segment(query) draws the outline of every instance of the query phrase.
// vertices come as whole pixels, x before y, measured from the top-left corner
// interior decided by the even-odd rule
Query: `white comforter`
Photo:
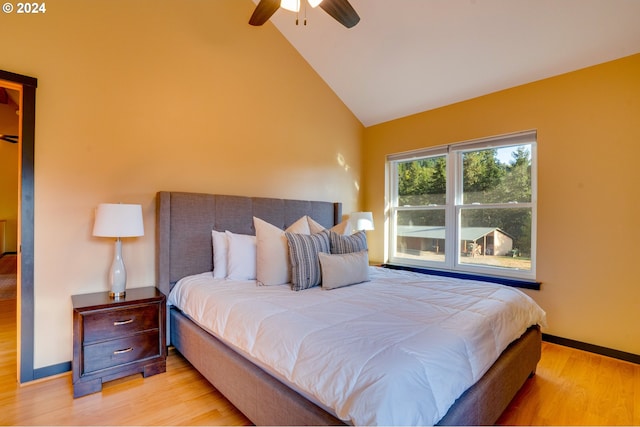
[[[371,282],[332,290],[323,290],[319,287],[297,292],[286,286],[257,286],[254,281],[239,282],[213,278],[210,272],[182,279],[171,292],[168,303],[178,307],[193,320],[240,352],[343,420],[358,425],[432,425],[440,419],[459,396],[485,373],[511,341],[517,338],[531,325],[545,323],[545,313],[527,295],[516,289],[487,283],[431,276],[416,273],[371,267]]]

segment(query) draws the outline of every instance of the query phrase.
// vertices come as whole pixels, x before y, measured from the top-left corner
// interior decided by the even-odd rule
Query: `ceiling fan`
[[[359,22],[360,18],[356,11],[352,7],[348,0],[307,0],[312,7],[320,6],[327,13],[347,28],[351,28]],[[261,26],[277,11],[279,7],[298,12],[300,8],[300,2],[305,0],[260,0],[249,21],[249,24],[255,26]]]
[[[14,143],[14,144],[18,143],[18,135],[8,135],[0,134],[0,140],[2,140],[10,143]]]

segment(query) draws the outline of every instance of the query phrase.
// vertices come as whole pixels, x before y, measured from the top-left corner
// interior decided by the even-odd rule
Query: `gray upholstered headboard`
[[[268,198],[160,191],[156,197],[156,251],[157,287],[167,295],[176,281],[185,276],[213,270],[213,257],[211,235],[211,229],[254,235],[253,216],[257,217],[283,229],[292,224],[302,216],[308,215],[327,228],[339,223],[342,217],[342,205],[338,202],[309,201]]]

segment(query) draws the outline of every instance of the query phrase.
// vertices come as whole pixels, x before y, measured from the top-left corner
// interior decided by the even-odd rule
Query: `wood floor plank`
[[[500,425],[639,425],[637,405],[640,400],[639,365],[549,343],[543,343],[542,357],[535,376],[529,380],[514,399],[498,421]]]
[[[19,386],[16,381],[16,362],[15,301],[0,301],[0,375],[0,425],[92,425],[96,426],[117,425],[159,426],[170,425],[250,425],[249,421],[213,387],[175,350],[169,350],[166,373],[144,378],[139,374],[106,383],[101,392],[74,399],[70,374],[32,384]],[[528,380],[498,421],[498,425],[640,425],[640,365],[617,360],[545,342],[536,375]]]

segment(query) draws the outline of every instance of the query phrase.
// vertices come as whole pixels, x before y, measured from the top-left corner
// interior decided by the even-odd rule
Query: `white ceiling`
[[[364,125],[368,126],[615,59],[640,52],[640,0],[349,0],[362,19],[354,28],[346,29],[319,8],[307,8],[307,26],[302,25],[304,13],[300,12],[300,26],[295,24],[296,14],[280,8],[270,20],[328,84]]]

